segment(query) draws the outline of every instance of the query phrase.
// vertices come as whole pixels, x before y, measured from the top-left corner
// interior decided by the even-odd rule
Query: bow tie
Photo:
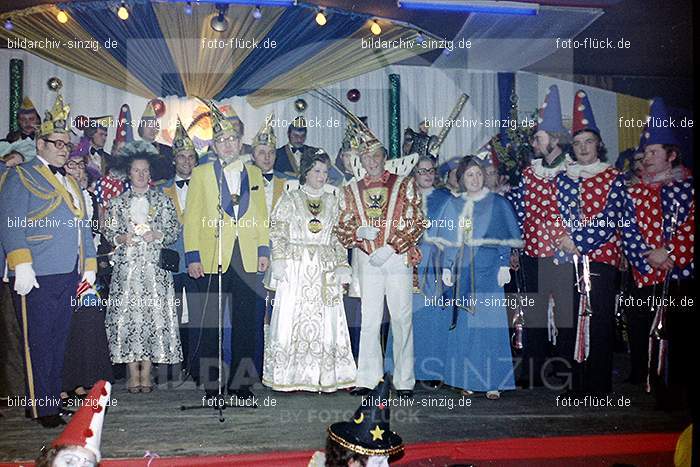
[[[48,165],[49,168],[54,175],[58,173],[59,173],[64,176],[66,175],[66,172],[64,167],[59,167],[52,165]]]
[[[263,174],[264,178],[269,182],[272,181],[274,174],[270,173],[271,174]]]
[[[96,155],[101,155],[102,153],[102,149],[98,149],[94,147],[91,147],[90,150],[90,154],[93,155],[98,154]]]
[[[176,181],[177,186],[180,188],[183,188],[186,184],[188,187],[190,179],[189,181],[189,179],[185,180],[180,180]]]

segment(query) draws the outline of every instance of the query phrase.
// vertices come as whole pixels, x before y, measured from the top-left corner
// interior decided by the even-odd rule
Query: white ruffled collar
[[[575,180],[580,178],[587,179],[597,175],[608,169],[611,165],[609,162],[598,161],[587,165],[582,165],[575,162],[570,163],[565,171],[568,177]]]
[[[316,198],[320,197],[324,192],[324,186],[319,189],[315,189],[310,186],[306,184],[305,184],[301,186],[301,190],[306,194],[311,197]]]
[[[541,178],[548,179],[554,178],[557,175],[567,169],[568,165],[572,164],[573,162],[569,155],[565,154],[564,158],[561,163],[553,167],[545,167],[543,163],[543,159],[535,159],[531,162],[531,166],[535,174],[536,175]]]

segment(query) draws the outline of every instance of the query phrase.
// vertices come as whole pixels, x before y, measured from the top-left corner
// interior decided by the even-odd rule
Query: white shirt
[[[266,198],[266,203],[268,215],[271,215],[272,209],[272,204],[274,192],[274,175],[273,179],[269,181],[263,176],[265,196]],[[266,173],[268,174],[272,174],[273,170]]]
[[[179,206],[182,212],[184,212],[186,205],[186,199],[188,191],[188,184],[184,184],[181,189],[177,184],[175,186],[178,199]],[[183,180],[190,180],[183,178],[176,174],[175,178],[175,182]]]
[[[239,166],[236,162],[230,164],[224,168],[224,174],[229,191],[231,195],[240,195],[241,176],[241,172],[237,168],[242,166],[242,162]],[[238,218],[238,204],[233,206],[234,213],[236,218]],[[225,205],[227,201],[222,199],[222,205]]]

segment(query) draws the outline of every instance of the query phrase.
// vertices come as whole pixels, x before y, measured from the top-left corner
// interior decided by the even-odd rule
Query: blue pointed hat
[[[645,131],[641,137],[647,140],[643,144],[642,149],[647,145],[658,144],[679,145],[679,142],[671,128],[664,125],[669,125],[669,113],[662,98],[656,96],[651,103],[650,114]]]
[[[562,117],[559,93],[557,85],[551,85],[548,91],[539,113],[537,130],[543,130],[552,133],[566,133],[566,130],[562,123]]]
[[[576,92],[574,99],[574,104],[572,116],[572,125],[571,134],[574,135],[582,131],[591,131],[600,136],[600,131],[596,124],[593,113],[592,108],[587,95],[585,91],[580,90]]]

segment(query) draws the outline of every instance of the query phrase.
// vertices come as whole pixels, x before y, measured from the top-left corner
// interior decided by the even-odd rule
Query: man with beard
[[[556,343],[556,332],[553,321],[554,308],[557,317],[570,316],[569,311],[573,305],[573,293],[569,285],[574,282],[573,272],[569,267],[556,265],[553,261],[556,247],[555,240],[565,233],[559,221],[554,178],[566,169],[571,160],[565,149],[568,139],[568,133],[562,123],[558,86],[554,85],[549,88],[541,109],[537,129],[531,143],[538,157],[524,170],[519,184],[507,194],[517,213],[525,244],[522,256],[514,256],[513,267],[524,267],[525,290],[534,300],[534,306],[525,311],[526,332],[523,352],[525,377],[529,379],[530,387],[543,385],[546,372],[551,369],[545,361],[551,348],[548,339]],[[573,326],[570,322],[555,323],[565,326]],[[549,303],[552,296],[554,307]]]
[[[17,113],[17,123],[20,129],[8,133],[5,139],[8,142],[13,142],[28,138],[33,140],[35,137],[36,131],[41,123],[41,118],[31,100],[25,96]]]

